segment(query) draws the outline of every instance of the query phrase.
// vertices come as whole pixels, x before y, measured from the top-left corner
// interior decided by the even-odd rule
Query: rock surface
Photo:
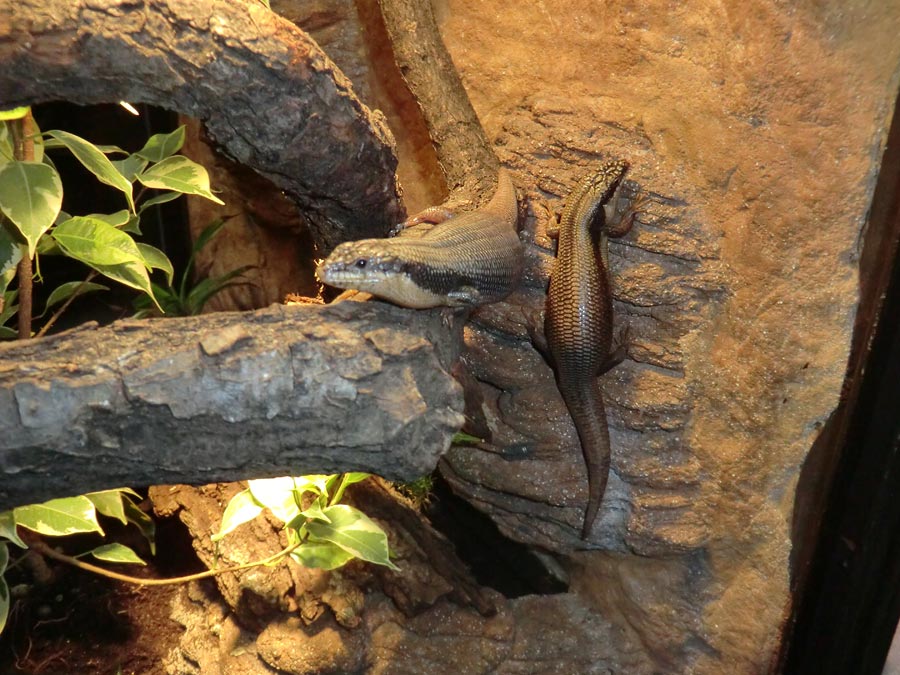
[[[530,198],[528,224],[538,245],[547,245],[541,230],[578,176],[603,157],[625,157],[633,163],[632,178],[652,200],[630,236],[611,245],[617,323],[630,326],[630,359],[603,378],[612,429],[613,477],[590,545],[608,552],[577,555],[572,590],[586,595],[609,620],[634,630],[662,672],[765,673],[777,649],[789,596],[790,521],[799,471],[819,429],[838,403],[857,302],[858,248],[898,79],[898,7],[804,2],[787,7],[762,0],[722,9],[653,2],[600,7],[587,1],[541,3],[504,12],[484,2],[449,1],[443,27],[445,39],[490,137]],[[506,334],[476,326],[467,332],[468,359],[482,381],[496,445],[540,450],[540,460],[511,462],[500,453],[457,449],[449,455],[450,480],[515,538],[561,549],[572,545],[585,497],[582,460],[562,404],[541,408],[535,389],[553,387],[549,371],[537,355],[511,369],[501,353],[524,338],[521,328]],[[550,454],[542,427],[560,435],[559,453]]]

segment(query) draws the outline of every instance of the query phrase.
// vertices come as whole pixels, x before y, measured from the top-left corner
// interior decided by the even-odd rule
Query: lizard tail
[[[578,433],[587,470],[589,497],[585,512],[581,536],[583,540],[588,538],[599,510],[607,485],[610,468],[610,439],[604,403],[597,378],[593,378],[590,382],[584,382],[583,386],[575,388],[563,396]]]

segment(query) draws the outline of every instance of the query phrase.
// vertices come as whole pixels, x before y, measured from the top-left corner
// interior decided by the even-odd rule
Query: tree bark
[[[384,22],[400,72],[417,103],[433,144],[449,190],[452,203],[460,206],[491,194],[490,189],[495,183],[499,162],[471,103],[458,73],[440,35],[435,19],[432,3],[418,0],[378,0]]]
[[[430,472],[462,423],[462,391],[448,371],[457,356],[460,323],[452,319],[449,331],[442,312],[411,312],[385,304],[344,302],[335,305],[277,306],[251,313],[226,313],[186,318],[120,322],[100,328],[93,324],[49,338],[0,344],[0,467],[5,475],[0,492],[0,510],[24,503],[126,485],[214,482],[254,477],[361,470],[406,481]]]
[[[383,234],[404,215],[396,187],[394,142],[381,114],[367,109],[354,94],[348,80],[307,34],[255,1],[113,0],[101,4],[68,0],[25,0],[0,6],[0,101],[6,107],[60,99],[85,104],[125,100],[162,106],[204,120],[208,130],[227,155],[274,181],[307,211],[320,256],[342,241]]]

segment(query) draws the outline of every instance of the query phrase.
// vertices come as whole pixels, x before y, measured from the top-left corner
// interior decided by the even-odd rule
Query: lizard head
[[[598,171],[592,173],[586,177],[582,189],[586,192],[596,192],[600,202],[604,203],[611,198],[630,167],[629,162],[625,160],[610,160],[601,165]]]
[[[410,263],[395,253],[393,244],[394,240],[386,239],[368,239],[339,244],[327,259],[317,266],[316,275],[320,282],[334,287],[364,291],[406,307],[425,308],[447,304],[446,297],[422,287],[412,276]]]

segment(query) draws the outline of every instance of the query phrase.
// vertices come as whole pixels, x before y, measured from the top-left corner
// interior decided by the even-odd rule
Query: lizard
[[[508,173],[500,168],[496,190],[490,201],[480,208],[456,216],[439,207],[433,207],[407,220],[399,227],[412,228],[422,222],[436,223],[434,227],[420,237],[404,236],[405,229],[396,237],[385,239],[367,239],[341,243],[317,268],[316,275],[321,282],[335,287],[363,291],[408,308],[455,307],[472,307],[498,301],[509,295],[521,278],[524,262],[524,247],[517,234],[518,208],[515,188]]]
[[[633,207],[616,222],[616,211],[621,183],[630,165],[624,160],[607,161],[580,182],[569,196],[560,220],[557,258],[552,272],[547,296],[544,326],[547,347],[559,390],[576,428],[587,468],[589,496],[581,534],[583,540],[589,536],[606,488],[610,466],[610,439],[603,398],[597,378],[624,359],[623,347],[612,355],[613,313],[611,288],[608,275],[607,238],[624,236],[631,229],[636,213]]]

